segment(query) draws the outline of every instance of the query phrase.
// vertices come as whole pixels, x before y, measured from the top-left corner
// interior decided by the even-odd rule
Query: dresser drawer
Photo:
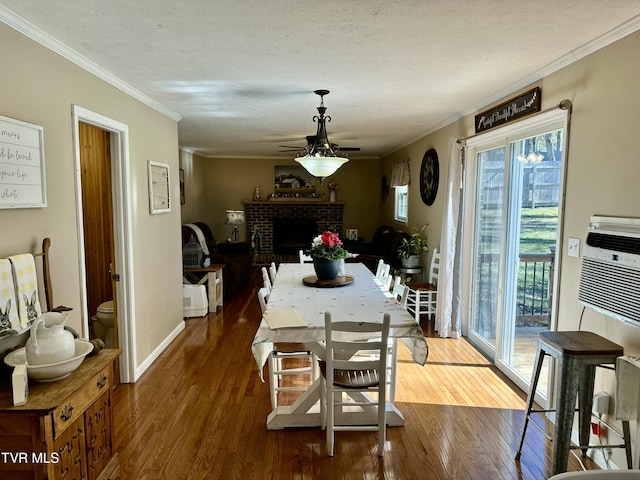
[[[81,417],[86,409],[104,392],[109,389],[112,382],[109,365],[96,374],[83,388],[76,391],[57,407],[53,413],[53,433],[54,439],[59,437],[76,419]]]

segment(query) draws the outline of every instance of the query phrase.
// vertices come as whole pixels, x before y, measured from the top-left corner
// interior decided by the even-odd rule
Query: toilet
[[[97,308],[96,315],[92,318],[94,330],[97,337],[103,339],[106,348],[115,348],[114,327],[114,307],[113,300],[112,300],[101,303]]]

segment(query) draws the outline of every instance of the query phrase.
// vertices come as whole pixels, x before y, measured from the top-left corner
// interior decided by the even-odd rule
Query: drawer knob
[[[98,378],[97,382],[97,386],[100,388],[103,388],[107,383],[108,377],[104,374],[103,374]]]
[[[67,404],[64,408],[61,413],[61,418],[63,421],[67,421],[72,417],[72,413],[74,408],[71,404]]]

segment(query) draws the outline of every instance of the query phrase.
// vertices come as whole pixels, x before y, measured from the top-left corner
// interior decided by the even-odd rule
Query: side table
[[[407,276],[411,274],[418,275],[420,276],[420,281],[422,281],[423,270],[424,269],[420,266],[416,267],[400,267],[396,268],[397,273],[400,274],[403,281],[404,282]]]
[[[208,267],[192,268],[187,268],[183,269],[183,280],[185,284],[194,285],[204,285],[206,283],[208,294],[209,308],[209,312],[215,312],[218,307],[223,307],[223,278],[222,271],[225,265],[221,264],[213,264]]]

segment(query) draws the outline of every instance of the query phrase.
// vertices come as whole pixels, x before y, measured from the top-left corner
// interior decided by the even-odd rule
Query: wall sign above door
[[[0,208],[35,208],[47,206],[45,179],[44,158],[43,127],[6,117],[0,115]]]
[[[475,132],[479,133],[539,111],[541,104],[541,94],[540,87],[536,87],[519,96],[490,109],[475,116]]]

